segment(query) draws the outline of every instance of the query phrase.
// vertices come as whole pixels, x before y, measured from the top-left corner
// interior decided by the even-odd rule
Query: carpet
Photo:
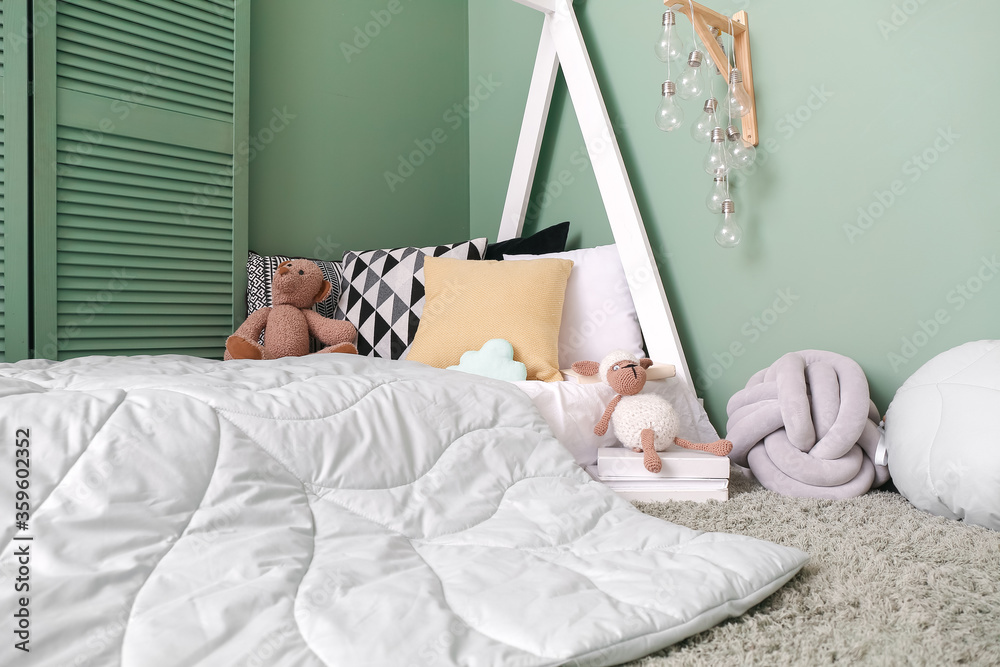
[[[859,498],[838,501],[795,499],[775,494],[733,469],[729,502],[635,503],[645,513],[695,529],[748,535],[805,550],[812,559],[792,581],[748,613],[629,665],[633,667],[779,665],[1000,665],[1000,533],[924,513],[911,505],[894,489],[873,491]]]

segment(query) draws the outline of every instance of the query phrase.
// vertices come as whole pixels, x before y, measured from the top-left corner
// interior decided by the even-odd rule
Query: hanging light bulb
[[[741,72],[734,66],[730,71],[728,98],[729,111],[731,118],[743,117],[751,111],[751,104],[750,99],[744,88],[742,76]]]
[[[713,179],[713,184],[706,200],[706,204],[709,211],[714,214],[722,213],[722,205],[725,200],[729,198],[728,191],[728,181],[727,176],[723,173],[717,173]]]
[[[706,78],[702,73],[702,64],[703,54],[697,49],[690,52],[687,62],[688,66],[682,74],[678,82],[678,92],[681,98],[686,100],[698,97],[704,93],[706,86]]]
[[[728,248],[732,248],[736,246],[741,242],[743,233],[736,217],[735,206],[733,200],[727,198],[722,203],[722,218],[715,230],[715,237],[716,241],[721,247]]]
[[[663,13],[662,20],[663,29],[654,47],[655,55],[663,62],[677,62],[683,58],[684,48],[683,41],[676,27],[676,13],[672,10],[668,9]]]
[[[699,143],[709,143],[711,140],[712,130],[719,125],[716,114],[718,102],[713,96],[705,101],[703,108],[703,112],[691,127],[691,134],[693,139]]]
[[[721,127],[717,127],[712,130],[710,150],[703,163],[704,168],[706,172],[714,176],[719,174],[726,175],[729,169],[729,161],[724,144],[725,140],[723,131]]]
[[[744,169],[751,166],[754,162],[756,157],[756,152],[755,147],[743,141],[741,134],[734,126],[730,125],[726,130],[727,142],[727,151],[730,157],[731,168],[736,169]]]
[[[657,110],[655,117],[655,121],[658,128],[663,131],[668,132],[679,128],[683,121],[683,110],[676,102],[674,98],[676,91],[676,87],[673,81],[667,80],[662,85],[662,100]]]

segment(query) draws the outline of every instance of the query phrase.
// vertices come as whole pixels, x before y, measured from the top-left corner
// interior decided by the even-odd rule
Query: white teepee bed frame
[[[694,389],[692,378],[623,159],[571,0],[514,0],[544,13],[544,21],[497,240],[504,241],[521,235],[557,74],[560,64],[572,100],[627,279],[649,356],[656,361],[675,364],[677,377]]]

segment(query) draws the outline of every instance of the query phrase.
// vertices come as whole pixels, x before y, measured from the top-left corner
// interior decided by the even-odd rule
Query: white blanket
[[[798,550],[740,536],[701,533],[645,516],[589,477],[558,442],[524,393],[504,383],[409,363],[336,355],[261,362],[216,362],[179,356],[89,359],[0,365],[0,492],[11,515],[14,430],[30,428],[32,514],[27,532],[3,522],[0,597],[3,636],[12,644],[13,610],[21,596],[30,598],[30,653],[15,662],[27,665],[227,666],[416,665],[612,665],[647,654],[744,612],[788,581],[808,558]],[[30,592],[14,593],[16,536],[31,535]],[[22,656],[8,644],[2,654]]]

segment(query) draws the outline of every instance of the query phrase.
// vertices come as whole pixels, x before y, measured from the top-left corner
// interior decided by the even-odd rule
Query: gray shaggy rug
[[[729,502],[635,503],[643,512],[693,529],[741,534],[799,548],[810,554],[811,560],[791,582],[749,612],[630,665],[634,667],[765,665],[971,665],[1000,666],[1000,533],[920,512],[893,490],[880,490],[846,501],[808,500],[783,497],[744,477],[733,468]]]

